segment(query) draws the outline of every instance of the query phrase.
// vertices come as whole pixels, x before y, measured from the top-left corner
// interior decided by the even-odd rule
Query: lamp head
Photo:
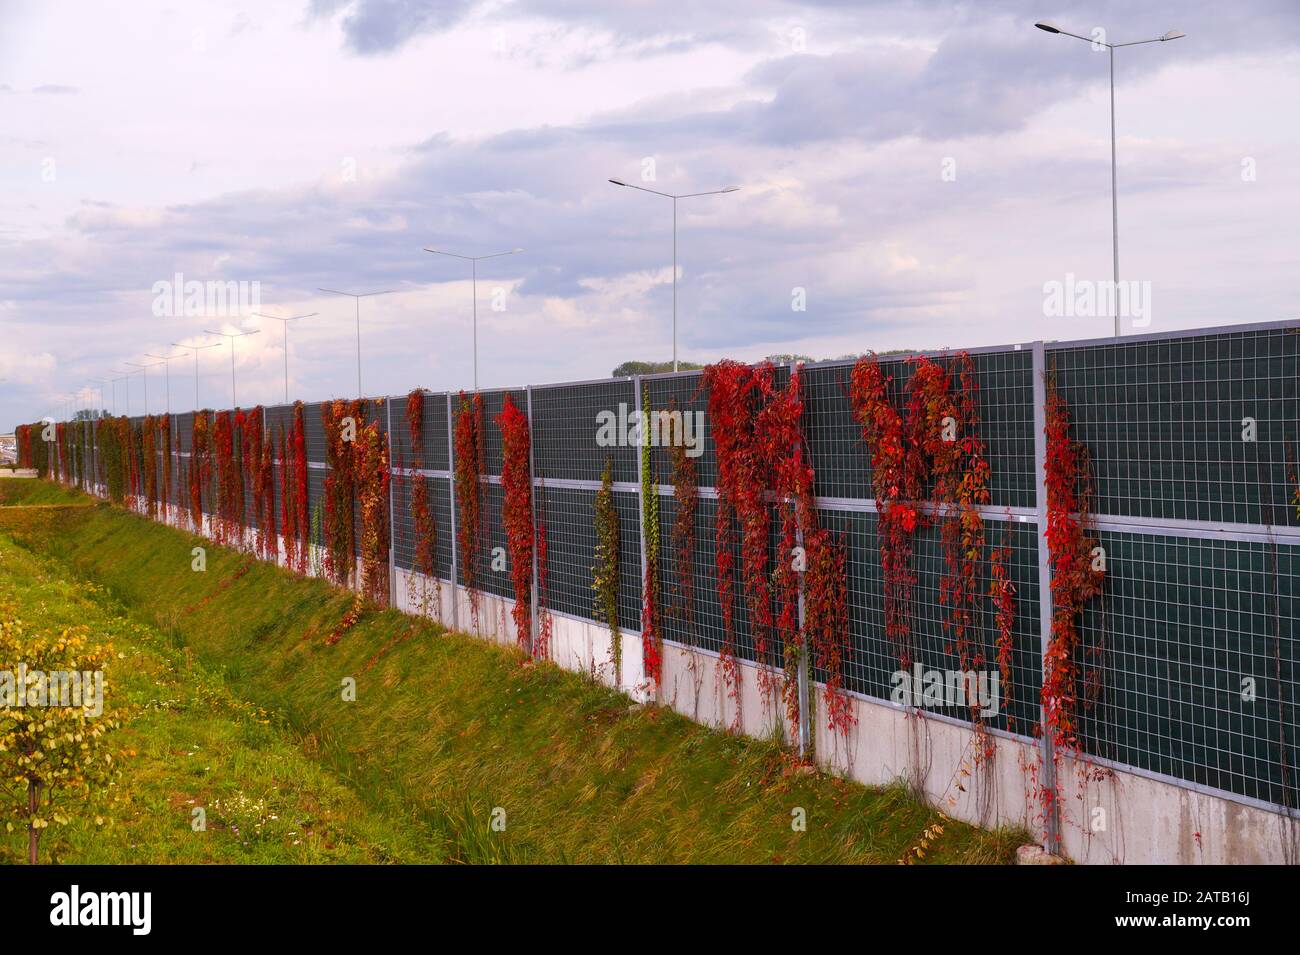
[[[1035,22],[1035,27],[1046,32],[1053,34],[1060,34],[1061,30],[1052,23],[1045,21]]]

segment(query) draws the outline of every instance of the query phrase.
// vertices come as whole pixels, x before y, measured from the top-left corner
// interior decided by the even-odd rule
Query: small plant
[[[612,460],[607,456],[602,473],[601,488],[596,494],[594,522],[596,534],[595,559],[592,587],[595,594],[595,610],[598,618],[607,623],[612,641],[611,654],[616,684],[621,683],[621,644],[618,602],[619,588],[620,533],[618,516],[613,499]]]
[[[687,452],[683,433],[670,433],[669,443],[672,481],[674,490],[675,512],[671,535],[677,583],[677,598],[673,611],[681,620],[685,629],[685,640],[690,645],[695,645],[695,610],[694,555],[696,543],[696,524],[699,496],[697,465]],[[675,403],[669,406],[669,422],[680,421],[680,417],[673,414]],[[681,426],[670,424],[670,431]]]
[[[645,571],[643,585],[642,616],[642,639],[644,672],[649,680],[658,683],[662,675],[662,647],[659,629],[659,604],[660,590],[659,567],[660,535],[658,486],[654,474],[649,433],[650,415],[649,390],[645,387],[642,398],[643,418],[642,424],[641,471],[642,525],[645,530]]]
[[[28,635],[8,607],[0,620],[0,670],[28,675],[25,685],[12,687],[12,693],[25,695],[24,705],[12,705],[16,700],[3,700],[0,706],[0,774],[6,782],[0,791],[8,818],[7,829],[12,832],[16,821],[28,831],[28,863],[38,863],[40,837],[51,824],[64,825],[70,822],[74,804],[83,804],[96,792],[109,786],[120,773],[106,744],[108,733],[117,727],[117,721],[94,710],[82,691],[81,705],[54,705],[47,695],[55,691],[48,681],[53,674],[100,674],[98,707],[102,707],[102,672],[112,656],[111,644],[91,644],[86,627],[67,628],[55,636]],[[37,685],[31,679],[37,672],[46,677]]]

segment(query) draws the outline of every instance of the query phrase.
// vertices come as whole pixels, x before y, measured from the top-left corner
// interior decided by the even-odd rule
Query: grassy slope
[[[872,790],[831,777],[787,774],[780,752],[770,745],[705,729],[661,708],[629,710],[627,698],[551,666],[528,666],[513,652],[387,611],[369,613],[333,647],[324,642],[351,604],[351,596],[113,508],[0,509],[0,530],[38,550],[50,552],[101,585],[133,615],[215,672],[214,679],[275,716],[303,755],[346,783],[371,816],[398,823],[433,860],[703,862],[896,862],[939,817],[895,787]],[[1017,832],[983,832],[949,820],[924,861],[1005,862],[1021,839]],[[191,571],[191,548],[201,542],[209,554],[206,574]],[[494,806],[506,811],[507,832],[493,834],[487,823]],[[343,702],[339,688],[345,676],[356,679],[357,701]],[[807,811],[807,832],[791,831],[792,808]]]
[[[344,784],[301,752],[294,739],[270,714],[234,696],[223,681],[151,627],[131,619],[101,587],[71,578],[65,565],[0,539],[0,612],[21,619],[30,633],[83,624],[111,643],[118,657],[107,673],[106,712],[124,723],[110,746],[125,768],[121,782],[95,800],[66,827],[51,826],[42,839],[41,860],[98,864],[128,862],[372,862],[418,860],[425,850],[407,829],[369,808]],[[6,836],[0,829],[0,862],[25,862],[26,836],[20,831]],[[207,832],[196,833],[190,825],[196,805],[207,812]]]
[[[48,505],[87,504],[92,500],[78,491],[53,482],[34,478],[0,478],[0,506],[16,503],[29,506]]]

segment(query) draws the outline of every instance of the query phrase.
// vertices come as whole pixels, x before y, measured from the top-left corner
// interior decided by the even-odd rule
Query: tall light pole
[[[170,387],[169,368],[170,360],[174,360],[183,357],[179,355],[162,356],[146,353],[146,357],[156,358],[164,364],[165,376],[166,412],[170,416]]]
[[[477,334],[477,262],[481,260],[522,253],[523,248],[515,248],[511,250],[477,256],[469,256],[442,250],[426,247],[423,251],[471,261],[472,265],[473,327],[473,372],[474,390],[478,391]]]
[[[232,398],[231,411],[237,407],[235,368],[235,339],[253,335],[260,333],[260,330],[243,331],[236,333],[226,333],[218,331],[208,330],[204,333],[217,335],[228,338],[230,342],[231,354]]]
[[[672,345],[673,349],[673,371],[678,371],[677,342],[677,203],[679,199],[734,193],[739,190],[740,186],[729,186],[722,189],[686,194],[672,194],[632,184],[616,178],[609,178],[609,182],[619,186],[634,189],[671,199],[673,206],[673,256],[672,279],[673,321]]]
[[[100,399],[100,409],[95,417],[98,418],[108,409],[105,406],[102,386],[107,380],[107,379],[95,377],[88,380],[90,381],[98,383],[98,387]]]
[[[121,377],[111,378],[110,380],[112,387],[112,411],[115,418],[117,416],[116,407],[116,383],[125,379]],[[116,370],[111,370],[110,373],[116,373]]]
[[[193,345],[178,343],[172,343],[173,347],[183,348],[192,350],[194,361],[194,386],[195,390],[194,409],[196,413],[199,409],[199,393],[198,352],[203,349],[217,347],[222,343],[219,342],[198,345]]]
[[[136,372],[125,371],[117,369],[110,369],[111,373],[121,376],[114,381],[125,381],[126,401],[126,416],[130,417],[131,413],[130,386],[130,378]]]
[[[354,298],[356,305],[356,340],[357,362],[357,392],[358,398],[363,397],[361,378],[361,354],[360,331],[359,303],[361,298],[393,293],[397,290],[384,290],[361,293],[355,293],[325,288],[318,288],[319,291],[346,296]]]
[[[148,395],[147,386],[147,369],[163,362],[142,363],[130,362],[128,360],[127,364],[140,369],[144,383],[144,392],[145,416],[149,415]]]
[[[1113,268],[1114,330],[1115,337],[1121,336],[1118,293],[1119,281],[1117,192],[1114,66],[1114,51],[1119,48],[1174,40],[1184,37],[1184,33],[1172,30],[1159,37],[1146,40],[1112,44],[1100,39],[1085,37],[1063,30],[1049,22],[1036,22],[1036,28],[1055,35],[1064,35],[1085,41],[1097,47],[1106,47],[1109,57],[1112,183]]]
[[[276,316],[253,312],[255,316],[263,318],[273,319],[281,322],[284,330],[284,384],[285,404],[289,403],[288,380],[288,348],[287,329],[290,322],[317,316],[318,312],[286,317]]]

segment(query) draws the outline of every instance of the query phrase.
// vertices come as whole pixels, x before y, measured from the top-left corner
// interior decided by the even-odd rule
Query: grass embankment
[[[51,481],[34,478],[0,478],[0,506],[19,504],[26,506],[59,505],[91,505],[95,503],[92,498],[76,490]]]
[[[822,862],[893,863],[926,845],[923,862],[1005,862],[1021,840],[1018,832],[984,832],[940,817],[896,787],[870,789],[832,777],[791,773],[776,746],[706,729],[661,708],[629,708],[627,698],[551,665],[527,666],[517,653],[389,611],[369,611],[332,646],[326,642],[353,604],[352,596],[115,508],[0,508],[0,588],[17,594],[29,629],[78,619],[104,631],[128,653],[110,677],[140,709],[121,734],[140,755],[128,763],[118,797],[130,810],[115,832],[61,835],[60,857],[72,861],[208,858],[318,858],[447,861]],[[247,826],[190,833],[190,806],[238,793],[289,821],[247,846]],[[207,572],[191,570],[191,547],[207,548]],[[791,829],[794,809],[806,812],[807,831]],[[342,683],[355,679],[356,701],[343,700]],[[312,850],[294,842],[306,829],[310,818]],[[930,841],[922,833],[942,821],[943,833]],[[491,827],[494,812],[507,823],[503,833]],[[186,705],[159,706],[175,696]],[[80,575],[96,586],[69,581]]]

